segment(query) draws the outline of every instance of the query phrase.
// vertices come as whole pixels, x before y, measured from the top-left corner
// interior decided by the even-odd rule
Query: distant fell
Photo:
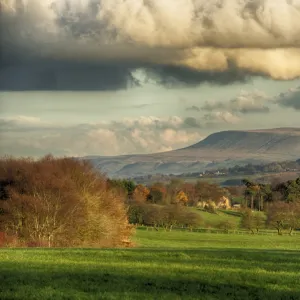
[[[214,151],[231,151],[234,155],[236,150],[244,153],[261,154],[268,154],[280,157],[283,156],[290,156],[294,158],[299,156],[300,144],[300,128],[278,128],[274,129],[244,130],[225,131],[214,133],[198,143],[183,149],[185,150],[192,149],[196,149],[204,151],[210,149]]]
[[[217,132],[210,135],[201,141],[195,144],[185,148],[161,153],[137,155],[127,155],[111,157],[96,156],[86,157],[89,160],[98,168],[105,172],[110,176],[122,177],[126,177],[155,174],[176,174],[192,172],[200,172],[211,169],[232,167],[238,165],[267,163],[276,161],[295,160],[300,159],[300,128],[276,128],[272,129],[242,130],[233,130]]]

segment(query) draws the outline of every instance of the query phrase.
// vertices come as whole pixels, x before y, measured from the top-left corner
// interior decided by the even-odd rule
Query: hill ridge
[[[100,156],[92,156],[83,158],[90,160],[98,168],[105,172],[110,176],[130,176],[154,174],[158,173],[163,174],[177,174],[198,171],[202,172],[211,168],[224,167],[230,167],[236,165],[243,165],[249,163],[267,163],[277,161],[294,160],[299,158],[300,148],[300,128],[290,127],[283,128],[242,130],[228,130],[216,132],[209,135],[198,143],[179,149],[165,152],[150,154],[135,154],[110,157]]]

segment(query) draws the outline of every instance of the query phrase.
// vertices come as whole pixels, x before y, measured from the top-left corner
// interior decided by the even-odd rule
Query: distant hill
[[[215,133],[210,135],[205,139],[194,145],[190,146],[184,149],[199,149],[203,150],[208,149],[213,149],[221,151],[230,150],[236,150],[249,152],[256,151],[254,152],[265,153],[265,152],[282,155],[286,150],[294,152],[294,145],[300,150],[300,129],[292,128],[280,128],[278,129],[255,130],[247,131],[224,131]]]
[[[105,172],[110,176],[122,177],[135,176],[160,173],[161,174],[177,174],[191,172],[201,172],[206,170],[227,167],[231,167],[235,165],[242,165],[250,163],[255,164],[266,163],[275,161],[296,160],[300,158],[300,128],[278,128],[274,129],[252,130],[239,130],[225,131],[214,133],[198,143],[185,148],[167,152],[143,155],[127,155],[111,157],[92,156],[83,158],[89,160],[98,168]]]

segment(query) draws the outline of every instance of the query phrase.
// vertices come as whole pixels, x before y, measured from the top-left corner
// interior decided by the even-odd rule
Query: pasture
[[[203,300],[224,299],[268,299],[277,300],[300,299],[300,236],[274,236],[217,234],[171,231],[173,232],[137,230],[135,238],[136,248],[126,249],[0,249],[0,299],[147,299],[199,299]]]

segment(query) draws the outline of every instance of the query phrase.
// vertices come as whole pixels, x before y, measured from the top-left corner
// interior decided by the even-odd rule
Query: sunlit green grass
[[[183,232],[144,231],[138,231],[134,240],[138,247],[133,249],[0,249],[0,299],[272,299],[300,299],[300,239],[296,236],[266,236],[210,234]]]
[[[227,221],[229,221],[237,225],[235,226],[238,227],[240,223],[241,216],[237,213],[236,215],[233,215],[233,211],[231,215],[229,210],[227,213],[226,211],[218,210],[217,209],[216,213],[212,213],[202,210],[194,208],[191,208],[191,210],[198,213],[201,217],[203,221],[205,227],[209,227],[216,228],[220,222]]]
[[[163,231],[156,231],[152,230],[148,231],[144,230],[138,230],[135,239],[134,239],[138,247],[144,248],[189,249],[209,248],[212,249],[225,249],[230,248],[237,249],[241,248],[244,249],[289,250],[299,250],[299,256],[300,254],[300,235],[291,236],[287,235],[282,236],[274,235],[264,235],[266,236],[246,234],[242,235],[234,234],[216,234],[192,232],[184,231],[186,232],[173,231],[169,232]]]

